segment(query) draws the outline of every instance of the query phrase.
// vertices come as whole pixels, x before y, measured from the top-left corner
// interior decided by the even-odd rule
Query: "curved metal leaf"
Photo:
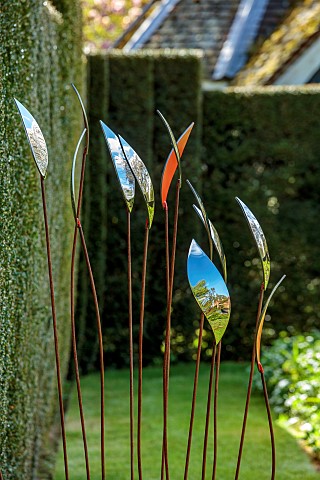
[[[231,308],[230,296],[226,285],[219,271],[208,257],[194,240],[192,240],[189,251],[187,264],[188,278],[192,292],[200,308],[206,317],[212,329],[217,344],[220,342],[227,327],[229,321]]]
[[[179,171],[180,183],[181,181],[181,168],[180,161],[194,124],[194,121],[190,125],[183,133],[179,138],[177,142],[168,123],[160,111],[157,111],[164,123],[168,130],[171,140],[173,147],[169,154],[164,167],[161,180],[161,184],[160,188],[162,205],[167,201],[167,197],[170,186],[175,173],[178,166],[179,166]]]
[[[34,118],[31,114],[18,100],[14,98],[16,104],[20,113],[26,133],[31,149],[32,154],[39,172],[44,179],[46,176],[48,164],[48,155],[46,143],[44,137],[38,124]]]
[[[81,97],[80,94],[77,89],[73,83],[71,83],[71,85],[75,92],[77,96],[81,107],[84,123],[84,127],[86,130],[86,143],[85,148],[87,153],[88,153],[89,147],[89,126],[86,111]]]
[[[126,158],[132,171],[134,176],[137,181],[145,200],[148,212],[148,225],[149,229],[151,228],[154,215],[155,202],[154,197],[154,191],[151,179],[147,169],[144,164],[140,158],[130,145],[120,136],[119,137],[120,141]]]
[[[260,316],[259,322],[259,326],[257,331],[256,340],[256,358],[258,363],[260,363],[261,338],[265,318],[268,306],[275,292],[286,276],[287,275],[283,275],[282,277],[272,290],[266,302],[262,312]]]
[[[193,193],[197,201],[200,208],[195,205],[193,207],[203,224],[207,232],[210,245],[210,254],[212,257],[212,245],[214,245],[216,250],[218,253],[222,269],[225,282],[227,282],[227,278],[226,259],[224,252],[223,246],[217,231],[212,223],[208,217],[204,206],[202,202],[201,198],[196,191],[189,180],[186,180]]]
[[[78,152],[83,138],[86,133],[86,129],[84,129],[80,137],[76,147],[74,155],[72,164],[71,177],[70,187],[71,193],[71,200],[72,208],[75,220],[77,219],[77,213],[75,197],[75,184],[74,186],[75,180],[75,169]]]
[[[207,218],[209,229],[211,241],[214,245],[219,257],[223,273],[223,277],[225,282],[227,282],[227,278],[226,259],[224,252],[224,250],[218,233],[214,226],[209,218]],[[203,217],[203,215],[201,211],[197,206],[193,204],[193,207],[195,211],[204,225],[205,227],[205,221]]]
[[[236,196],[236,199],[240,206],[246,218],[255,241],[258,249],[262,265],[264,281],[264,289],[266,290],[267,286],[269,282],[270,274],[270,258],[267,244],[265,236],[260,225],[258,221],[249,208]]]
[[[135,194],[135,179],[133,174],[129,166],[125,156],[120,142],[118,137],[104,122],[100,121],[101,126],[111,157],[119,182],[122,190],[123,196],[129,212],[131,212],[133,207]]]

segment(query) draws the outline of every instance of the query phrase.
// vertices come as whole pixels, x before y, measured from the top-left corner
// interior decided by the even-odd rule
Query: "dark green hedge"
[[[54,277],[57,293],[57,309],[63,372],[66,372],[69,353],[69,305],[68,294],[70,245],[73,228],[70,213],[69,188],[69,171],[74,148],[81,128],[81,116],[76,98],[70,87],[71,80],[81,88],[81,18],[78,1],[54,2],[56,9],[51,2],[3,0],[0,9],[0,275],[0,468],[6,480],[22,478],[46,478],[46,460],[50,463],[49,442],[50,431],[56,412],[56,386],[51,313],[44,238],[44,229],[39,179],[13,98],[18,98],[35,116],[46,138],[49,154],[49,165],[46,185],[52,243]]]
[[[126,231],[126,210],[112,163],[103,141],[102,133],[93,134],[93,129],[100,128],[97,123],[100,118],[130,143],[148,167],[154,184],[156,199],[156,214],[150,237],[145,327],[145,359],[148,363],[161,356],[160,347],[163,337],[166,304],[163,289],[165,284],[163,213],[159,193],[161,172],[170,148],[170,138],[155,110],[160,109],[171,125],[177,138],[193,119],[196,124],[183,159],[183,172],[196,182],[200,172],[201,102],[201,71],[200,60],[194,53],[180,52],[163,53],[143,52],[128,55],[115,51],[104,57],[88,57],[89,82],[88,93],[92,135],[85,201],[86,233],[93,236],[88,245],[96,277],[105,337],[106,365],[126,365],[128,360],[127,322]],[[134,310],[134,335],[138,333],[141,271],[146,210],[137,187],[135,206],[132,213],[133,296]],[[79,343],[83,345],[82,354],[83,369],[91,368],[96,360],[96,335],[90,332],[94,319],[92,312],[92,301],[87,281],[83,281],[79,296],[79,317],[88,319],[86,328],[81,321]],[[190,225],[187,221],[182,199],[180,226],[180,238],[178,256],[178,277],[179,293],[175,296],[173,321],[181,316],[186,317],[186,303],[181,301],[183,291],[187,291],[187,283],[185,275],[185,256],[188,250]],[[94,201],[105,207],[104,211],[91,208]],[[107,241],[105,241],[105,226],[102,222],[107,214]],[[181,195],[186,198],[190,195],[185,184]],[[171,224],[173,219],[173,198],[171,198]],[[189,303],[191,310],[195,310],[194,302]],[[106,187],[99,183],[101,179],[106,182]],[[106,263],[100,260],[104,255],[107,259]],[[102,251],[96,248],[98,244],[102,246]],[[97,180],[91,180],[92,173]]]
[[[268,88],[257,90],[201,91],[201,64],[197,55],[166,51],[157,53],[147,51],[133,54],[114,52],[104,58],[94,57],[88,60],[95,70],[90,73],[91,82],[97,82],[100,92],[107,92],[108,102],[101,102],[101,93],[89,88],[90,107],[112,128],[120,133],[130,142],[150,168],[157,196],[155,225],[151,230],[146,310],[145,349],[146,363],[159,358],[165,318],[163,214],[158,195],[162,168],[169,149],[168,135],[154,111],[159,108],[167,117],[177,137],[192,120],[196,122],[183,162],[184,179],[189,177],[202,194],[209,216],[218,229],[227,254],[229,285],[232,296],[232,316],[224,341],[224,357],[236,359],[247,358],[251,344],[261,278],[261,271],[256,248],[242,213],[234,198],[238,195],[257,216],[267,237],[272,261],[272,273],[269,291],[284,272],[288,276],[267,316],[266,337],[274,337],[282,328],[292,332],[308,330],[319,322],[319,260],[317,240],[320,232],[318,227],[319,209],[319,119],[320,89],[316,87],[294,88]],[[101,285],[102,310],[107,364],[123,365],[127,363],[126,264],[126,232],[125,209],[111,161],[107,155],[107,190],[103,202],[107,206],[107,240],[105,249],[98,254],[93,243],[91,250],[96,262],[96,275],[104,280]],[[173,313],[173,358],[185,360],[194,356],[198,323],[198,314],[186,280],[186,256],[191,239],[204,240],[203,247],[208,249],[202,228],[192,209],[193,197],[183,183]],[[139,286],[145,211],[137,193],[137,206],[132,213],[134,273],[134,301],[136,322],[140,297]],[[91,162],[97,169],[100,161],[105,162],[105,147],[101,145],[101,135],[92,139]],[[98,242],[105,236],[103,228],[96,221],[91,226]],[[204,349],[209,355],[212,341],[209,330],[204,340]],[[90,193],[101,202],[101,186]],[[95,352],[89,341],[87,346],[92,355],[90,364],[94,364]],[[106,263],[98,261],[98,255],[106,255]],[[83,368],[88,368],[86,355]],[[173,207],[172,191],[169,205]],[[93,187],[89,180],[88,190]]]
[[[203,176],[204,197],[211,217],[219,231],[225,247],[228,262],[229,284],[232,296],[232,316],[225,338],[227,350],[233,358],[242,357],[246,354],[246,346],[250,344],[254,322],[261,272],[257,251],[239,207],[233,197],[238,196],[248,205],[259,220],[266,236],[269,247],[272,264],[269,291],[284,273],[287,277],[271,305],[265,328],[266,336],[273,337],[285,329],[292,333],[306,331],[319,325],[319,289],[320,281],[319,236],[320,202],[319,194],[320,170],[319,157],[320,145],[319,128],[320,88],[315,86],[298,88],[267,88],[256,90],[234,90],[204,94],[203,135],[203,164],[206,170]]]

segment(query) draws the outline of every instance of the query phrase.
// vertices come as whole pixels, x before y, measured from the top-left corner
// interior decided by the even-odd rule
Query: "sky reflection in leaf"
[[[134,176],[138,183],[144,197],[147,206],[149,223],[148,224],[150,230],[152,223],[154,215],[155,200],[154,199],[154,191],[151,179],[147,169],[144,164],[140,158],[130,145],[120,136],[119,137],[126,158],[134,175]]]
[[[206,317],[213,331],[217,345],[223,336],[229,322],[231,305],[230,300],[230,296],[226,285],[219,271],[195,241],[196,240],[192,240],[189,251],[187,266],[188,278],[192,292],[199,306]]]
[[[236,199],[240,206],[246,218],[255,241],[258,249],[262,265],[263,270],[264,282],[265,291],[269,282],[270,274],[270,258],[267,244],[265,236],[260,225],[258,221],[249,208],[236,196]]]
[[[46,143],[44,137],[38,124],[34,118],[28,110],[16,99],[14,99],[20,113],[26,133],[31,148],[32,154],[38,169],[42,177],[45,178],[47,172],[48,162],[48,155]]]
[[[135,190],[135,181],[134,176],[124,155],[121,144],[118,137],[104,122],[100,121],[101,127],[115,168],[117,175],[128,210],[131,212],[133,207],[134,202]]]

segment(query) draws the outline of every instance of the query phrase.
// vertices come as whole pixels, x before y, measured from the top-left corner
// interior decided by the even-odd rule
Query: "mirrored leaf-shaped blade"
[[[200,308],[206,317],[213,331],[216,343],[219,343],[226,329],[230,316],[231,305],[229,292],[225,283],[220,273],[208,257],[194,240],[192,240],[189,251],[187,264],[188,278],[192,292]]]
[[[42,177],[45,178],[47,172],[48,160],[48,155],[46,143],[43,135],[38,124],[34,118],[26,108],[16,99],[14,99],[19,110],[31,149],[31,151],[37,167]]]
[[[88,152],[89,146],[89,126],[86,111],[81,97],[80,94],[74,84],[73,83],[71,84],[77,96],[81,107],[84,123],[84,127],[86,130],[86,152]]]
[[[269,281],[270,275],[270,258],[268,250],[267,242],[261,227],[258,221],[249,208],[236,196],[236,199],[240,206],[246,218],[255,241],[258,249],[262,264],[264,280],[264,289],[266,289]]]
[[[122,191],[124,199],[128,209],[131,213],[133,206],[134,202],[135,190],[135,181],[134,176],[124,155],[122,147],[118,137],[104,122],[100,121],[102,129],[111,157]]]
[[[76,220],[77,216],[76,202],[75,199],[75,169],[78,152],[83,138],[86,133],[86,129],[84,129],[80,137],[77,145],[75,151],[73,159],[71,174],[71,181],[70,185],[71,193],[71,198],[72,208],[75,220]]]
[[[216,250],[218,253],[223,273],[224,281],[227,282],[227,281],[226,258],[224,252],[222,244],[219,236],[217,231],[209,218],[207,218],[207,219],[211,240],[214,245]],[[204,225],[205,227],[205,220],[201,211],[200,208],[195,205],[193,205],[193,207],[198,216]]]
[[[275,292],[286,276],[287,275],[283,275],[282,277],[272,290],[266,302],[260,317],[259,322],[259,326],[257,331],[256,340],[256,354],[257,362],[260,363],[261,338],[265,318],[268,306]]]
[[[149,223],[148,221],[149,230],[151,228],[154,215],[155,202],[154,197],[154,191],[151,179],[147,169],[144,164],[140,158],[130,145],[120,136],[119,137],[126,158],[134,175],[134,176],[138,183],[144,197],[147,206]]]
[[[191,124],[180,137],[176,143],[174,137],[170,128],[168,124],[165,120],[163,116],[158,112],[161,117],[168,126],[169,134],[171,131],[171,140],[174,146],[170,152],[163,170],[160,189],[161,191],[161,197],[162,205],[167,201],[167,197],[173,177],[180,162],[180,159],[183,153],[191,132],[194,125],[194,123]],[[180,173],[180,180],[181,178],[181,171]],[[177,158],[177,153],[179,155]]]

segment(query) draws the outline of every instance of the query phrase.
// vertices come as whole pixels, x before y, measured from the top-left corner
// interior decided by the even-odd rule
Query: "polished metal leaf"
[[[224,252],[223,246],[218,233],[211,221],[208,217],[205,208],[201,199],[197,192],[188,179],[187,182],[193,193],[198,203],[199,207],[193,204],[193,207],[203,224],[207,232],[210,246],[210,256],[212,256],[212,246],[214,246],[219,256],[220,261],[222,268],[223,273],[224,281],[227,282],[227,278],[226,259]]]
[[[31,149],[31,151],[37,167],[42,177],[45,178],[46,176],[48,164],[48,155],[46,143],[44,137],[38,124],[34,118],[28,110],[16,99],[14,99],[20,113],[26,133]]]
[[[195,123],[191,123],[190,125],[183,133],[179,138],[177,142],[176,141],[170,126],[165,118],[160,111],[157,111],[160,117],[168,130],[171,141],[173,147],[169,154],[163,170],[161,181],[161,188],[160,186],[162,206],[167,200],[168,193],[172,180],[177,169],[179,165],[180,187],[181,185],[181,157],[183,153],[193,127]]]
[[[154,197],[154,191],[152,183],[150,176],[146,167],[141,159],[129,144],[120,136],[119,137],[120,141],[126,158],[129,164],[134,176],[137,181],[142,193],[145,200],[148,212],[148,225],[149,229],[151,228],[154,215],[155,202]]]
[[[75,220],[77,219],[77,211],[75,197],[75,169],[78,152],[82,141],[84,136],[86,133],[86,129],[85,127],[80,137],[76,147],[73,159],[71,173],[71,180],[70,184],[71,196],[71,200],[72,208]]]
[[[71,85],[75,92],[77,96],[81,107],[83,118],[84,123],[84,127],[86,131],[86,146],[85,144],[86,153],[88,153],[89,147],[89,126],[86,112],[81,96],[79,92],[73,83],[71,83]]]
[[[187,265],[188,279],[193,294],[200,308],[206,317],[212,329],[215,339],[217,345],[220,342],[227,327],[229,321],[231,308],[230,296],[226,285],[220,273],[213,263],[196,242],[192,240],[189,251]]]
[[[236,199],[240,206],[246,218],[255,241],[258,249],[262,265],[264,281],[264,289],[266,289],[269,281],[271,265],[270,264],[270,258],[267,244],[265,236],[260,225],[258,221],[249,208],[236,196]]]
[[[133,174],[129,166],[125,156],[120,142],[118,137],[104,122],[100,121],[101,126],[111,157],[114,166],[122,191],[124,199],[128,209],[130,213],[133,207],[135,194],[135,179]]]
[[[259,324],[256,336],[256,357],[258,364],[260,363],[261,359],[260,360],[261,340],[262,332],[268,306],[274,294],[286,276],[287,275],[283,275],[282,277],[272,290],[265,304],[259,319]]]
[[[224,281],[227,282],[227,278],[226,259],[221,241],[218,233],[214,226],[209,218],[207,218],[207,221],[209,229],[209,234],[211,241],[215,247],[216,250],[218,254],[222,269]],[[195,211],[204,225],[205,227],[205,221],[201,210],[197,206],[193,204],[193,207]]]

